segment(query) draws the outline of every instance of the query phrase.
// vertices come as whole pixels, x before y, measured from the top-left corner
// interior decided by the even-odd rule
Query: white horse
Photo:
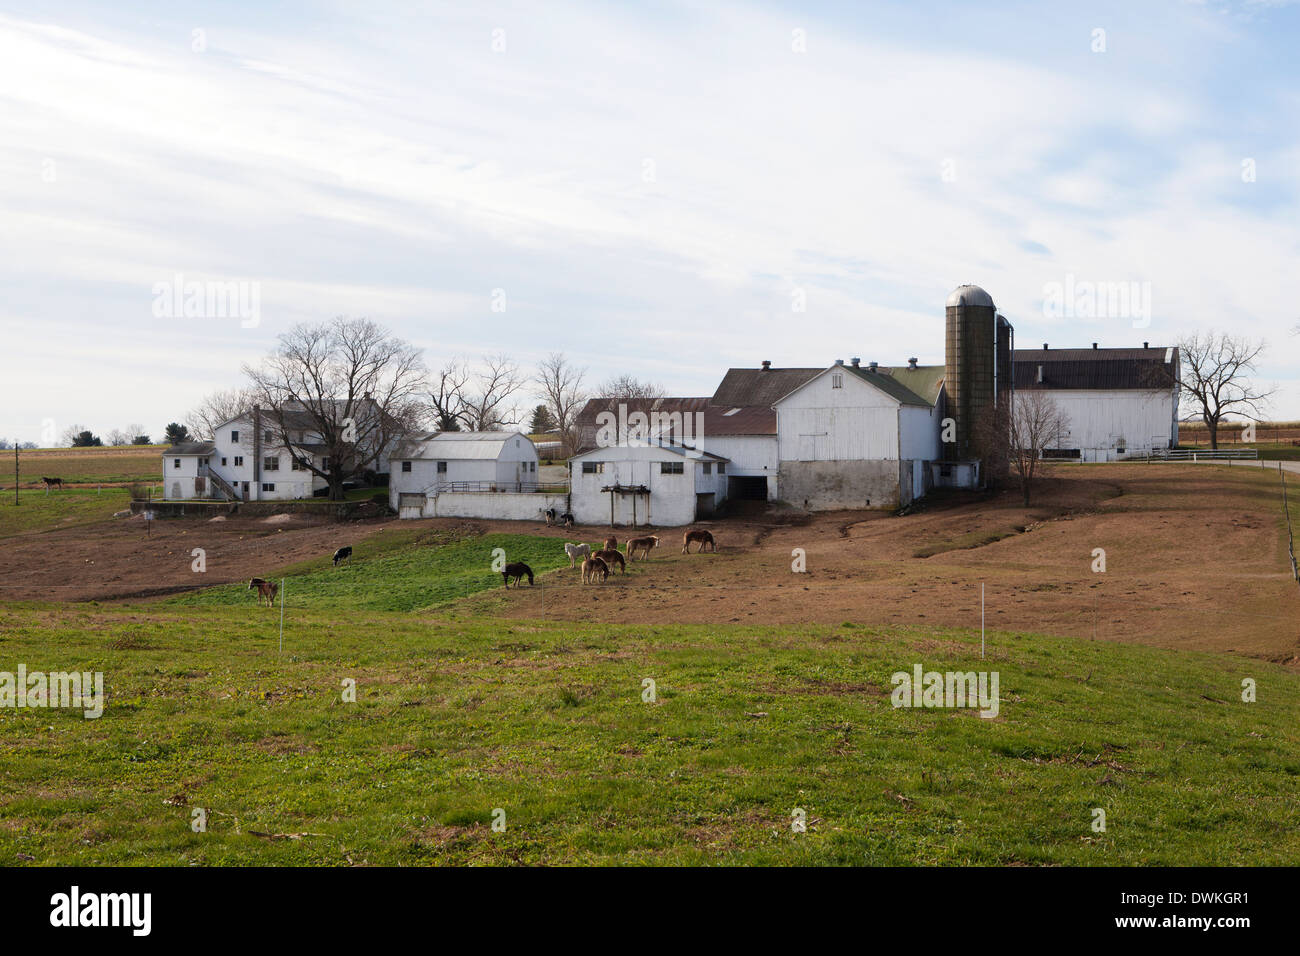
[[[578,544],[566,542],[564,546],[565,552],[570,558],[572,568],[576,567],[576,562],[580,557],[584,560],[589,559],[591,555],[591,549],[589,544],[583,543]]]

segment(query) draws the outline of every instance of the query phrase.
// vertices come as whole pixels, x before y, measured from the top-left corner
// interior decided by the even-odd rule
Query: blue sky
[[[1018,344],[1133,346],[1215,327],[1268,342],[1261,378],[1279,385],[1273,417],[1300,418],[1300,150],[1299,5],[1157,1],[1138,3],[493,4],[7,4],[0,14],[0,323],[6,347],[0,436],[39,440],[43,427],[82,423],[101,433],[139,421],[156,433],[215,388],[229,387],[294,322],[367,314],[424,348],[429,362],[507,351],[526,367],[557,348],[588,369],[592,383],[621,370],[662,382],[674,394],[710,394],[726,366],[828,364],[835,359],[942,361],[943,298],[959,282],[983,284],[1016,327]],[[261,321],[155,316],[153,287],[179,274],[192,281],[258,283]],[[1047,316],[1045,289],[1067,282],[1138,283],[1151,294],[1149,326],[1130,316]],[[506,311],[493,312],[493,290],[503,290]]]

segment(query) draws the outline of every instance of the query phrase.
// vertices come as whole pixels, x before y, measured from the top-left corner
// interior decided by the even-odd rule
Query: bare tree
[[[428,395],[433,414],[435,427],[440,431],[461,431],[465,389],[469,379],[469,374],[460,360],[452,359],[431,376],[431,385]]]
[[[1181,399],[1190,414],[1199,416],[1208,428],[1211,448],[1216,450],[1219,427],[1226,414],[1236,414],[1254,421],[1260,420],[1268,399],[1276,389],[1257,387],[1249,378],[1257,372],[1256,363],[1264,348],[1264,342],[1255,343],[1245,338],[1211,331],[1183,337],[1179,343],[1182,370],[1181,383]]]
[[[1007,420],[1007,443],[1011,464],[1018,477],[1025,506],[1029,506],[1032,486],[1038,474],[1045,450],[1061,447],[1069,432],[1069,422],[1048,391],[1041,389],[1017,390],[1012,399]]]
[[[425,412],[418,398],[426,386],[426,369],[420,351],[368,319],[340,317],[318,325],[300,324],[279,337],[279,345],[261,366],[245,368],[260,415],[262,428],[271,431],[273,444],[286,448],[295,466],[328,481],[332,500],[342,500],[344,481],[381,461],[396,440],[418,429]],[[306,446],[319,446],[319,456]]]
[[[521,422],[521,414],[517,403],[510,401],[524,388],[525,380],[518,365],[507,355],[484,356],[481,366],[471,375],[471,380],[462,393],[463,407],[460,414],[460,420],[468,431],[492,431]]]
[[[586,400],[582,387],[585,370],[574,366],[562,352],[553,352],[541,362],[533,380],[561,438],[562,448],[565,455],[572,455],[576,450],[576,418]]]
[[[217,427],[249,411],[252,407],[256,398],[255,390],[245,387],[215,391],[205,396],[197,406],[187,414],[185,423],[196,438],[206,440],[214,439]]]
[[[107,443],[111,446],[124,446],[130,444],[130,437],[126,432],[121,429],[113,429],[106,435]]]
[[[59,444],[62,446],[75,447],[74,442],[87,428],[81,424],[73,424],[65,428],[61,433]]]
[[[606,380],[598,388],[596,394],[601,397],[621,400],[634,399],[648,399],[661,398],[666,394],[663,386],[649,381],[642,381],[627,373],[621,373]]]

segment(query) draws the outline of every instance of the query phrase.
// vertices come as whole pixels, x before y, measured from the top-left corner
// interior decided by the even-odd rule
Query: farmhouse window
[[[238,443],[240,434],[238,430],[231,430],[231,443]]]
[[[411,472],[412,468],[412,462],[408,461],[403,461],[401,464],[401,470],[403,473],[407,473]]]
[[[719,462],[717,466],[717,474],[722,475],[726,473],[726,467],[725,463]]]
[[[537,462],[529,462],[529,471],[535,473],[537,469]]]
[[[704,475],[712,475],[712,464],[708,462],[704,462],[702,467]]]
[[[448,469],[447,468],[447,461],[438,461],[437,464],[436,470],[438,474],[446,474]]]
[[[586,461],[582,463],[582,474],[600,474],[604,472],[604,462]]]
[[[279,464],[280,464],[278,456],[270,456],[265,458],[264,459],[264,470],[269,471],[274,471],[279,470]]]
[[[841,389],[843,386],[843,377],[842,373],[832,373],[832,389]]]
[[[269,442],[273,441],[273,432],[270,430],[264,430],[263,435],[263,442]]]
[[[226,457],[222,457],[221,462],[222,466],[225,467],[227,466],[227,459]]]
[[[660,467],[661,474],[684,474],[684,463],[680,461],[673,461],[671,462],[661,462]]]
[[[178,458],[174,460],[174,469],[180,469],[181,465],[181,460]]]
[[[262,491],[274,492],[276,487],[274,483],[262,483],[261,487]]]
[[[234,456],[234,467],[242,467],[244,462],[242,456]]]
[[[952,475],[952,467],[948,464],[940,464],[940,477],[945,478],[950,478]]]
[[[307,470],[307,464],[300,464],[298,460],[291,458],[291,469],[295,471],[303,471]],[[310,456],[308,456],[304,459],[309,465],[310,461]]]

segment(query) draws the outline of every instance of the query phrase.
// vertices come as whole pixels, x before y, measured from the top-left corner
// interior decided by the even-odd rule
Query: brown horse
[[[716,553],[716,542],[709,530],[689,530],[684,533],[683,540],[682,553],[689,553],[690,544],[698,542],[699,546],[697,553],[704,551],[707,545],[712,552]]]
[[[638,552],[642,552],[644,559],[648,560],[649,552],[658,545],[659,537],[651,535],[629,539],[627,543],[627,554],[628,560],[635,560]]]
[[[603,547],[604,550],[617,550],[618,544],[616,536],[611,535],[605,539]]]
[[[597,557],[592,557],[585,560],[582,565],[582,579],[584,584],[595,583],[598,574],[602,583],[605,581],[609,574],[609,569],[606,563],[601,559]]]
[[[626,567],[624,556],[616,549],[604,549],[593,553],[593,557],[598,558],[605,562],[611,571],[616,563],[621,573],[626,574]]]
[[[258,600],[259,606],[264,602],[268,607],[273,606],[279,588],[278,584],[259,578],[251,578],[248,589],[256,589],[258,593]]]

